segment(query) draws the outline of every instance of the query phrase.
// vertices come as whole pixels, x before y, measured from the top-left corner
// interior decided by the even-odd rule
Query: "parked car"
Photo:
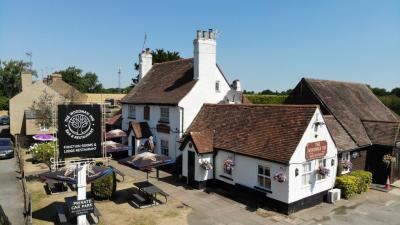
[[[9,125],[10,121],[9,117],[7,116],[2,116],[4,117],[0,117],[0,125]]]
[[[13,158],[14,156],[14,151],[13,144],[10,138],[0,138],[0,158]]]

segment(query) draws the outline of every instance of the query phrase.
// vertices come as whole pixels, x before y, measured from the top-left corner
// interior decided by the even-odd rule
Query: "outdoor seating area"
[[[62,182],[54,180],[48,179],[46,180],[45,181],[45,188],[48,193],[50,195],[63,193],[68,191],[68,186],[66,182]]]
[[[137,192],[132,195],[134,199],[132,202],[136,207],[141,208],[153,206],[155,206],[158,204],[166,204],[168,199],[168,194],[158,187],[151,183],[147,181],[142,181],[144,182],[138,182],[133,184],[137,187]],[[166,200],[163,202],[157,198],[157,194],[161,195]]]

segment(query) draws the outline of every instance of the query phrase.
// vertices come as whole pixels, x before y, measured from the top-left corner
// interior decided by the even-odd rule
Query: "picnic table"
[[[134,183],[134,184],[139,190],[139,191],[148,196],[151,196],[152,201],[154,204],[155,206],[157,203],[157,194],[159,194],[165,198],[165,203],[167,203],[167,198],[169,195],[163,191],[163,190],[156,186],[151,183],[150,183],[146,181],[142,182]]]

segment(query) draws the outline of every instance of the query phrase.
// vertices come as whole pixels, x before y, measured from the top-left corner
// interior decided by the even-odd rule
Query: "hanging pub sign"
[[[83,200],[76,200],[71,202],[68,205],[69,212],[71,216],[76,216],[89,214],[94,212],[94,203],[93,199],[85,199]]]
[[[312,142],[307,144],[306,151],[306,159],[309,160],[315,159],[322,158],[327,154],[327,142],[325,141],[318,141],[316,142]]]
[[[73,104],[71,105],[58,105],[58,129],[59,151],[60,158],[77,157],[92,157],[101,155],[101,142],[102,138],[101,133],[101,106],[97,104],[86,105],[82,104],[77,105]]]

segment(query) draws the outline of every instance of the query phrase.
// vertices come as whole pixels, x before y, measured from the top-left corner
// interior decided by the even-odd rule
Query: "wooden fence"
[[[26,181],[24,169],[24,154],[22,149],[21,149],[19,144],[17,143],[16,145],[18,162],[19,166],[19,172],[21,175],[22,188],[24,200],[24,208],[25,224],[27,225],[31,225],[32,223],[32,202],[31,195],[28,190],[26,183]]]

